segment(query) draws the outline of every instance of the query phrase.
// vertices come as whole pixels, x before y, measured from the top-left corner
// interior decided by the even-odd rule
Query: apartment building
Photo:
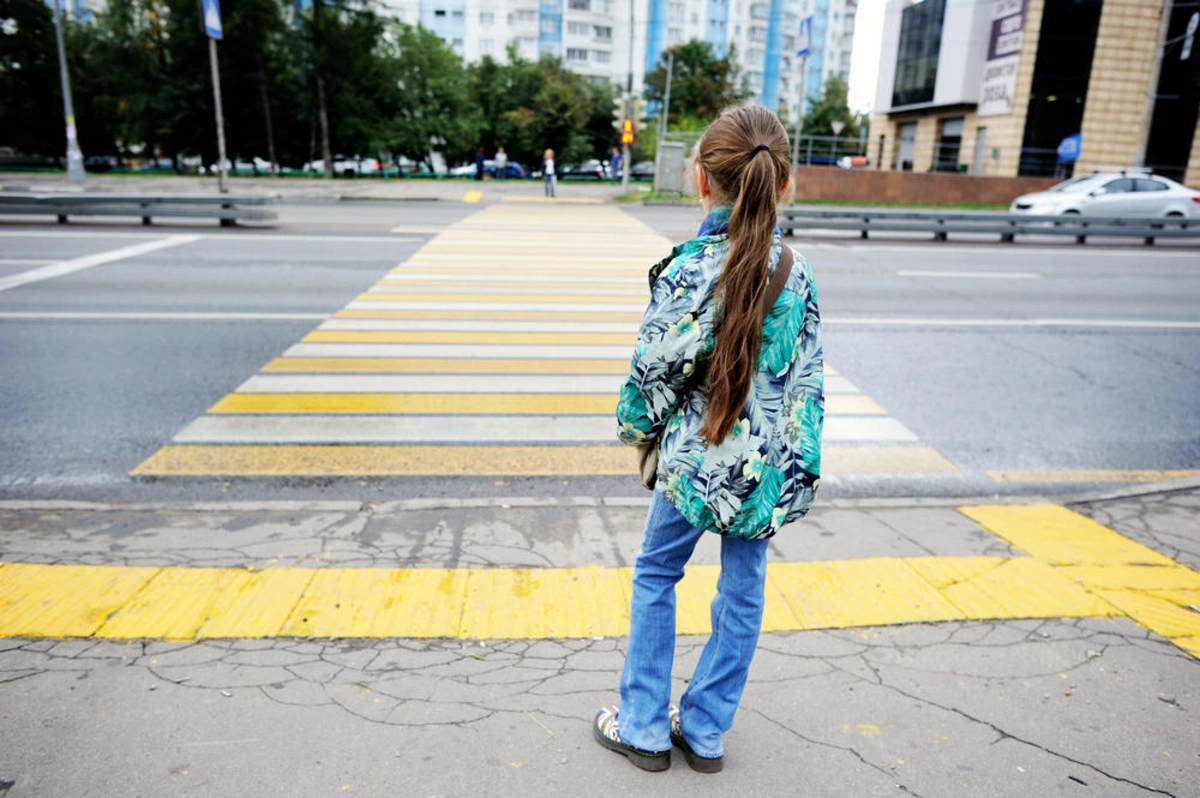
[[[964,171],[987,175],[1060,175],[1143,166],[1191,185],[1200,184],[1200,141],[1197,124],[1200,108],[1200,62],[1195,5],[1155,0],[888,0],[875,108],[871,128],[871,156],[881,168],[923,171]]]
[[[382,0],[388,11],[404,21],[421,24],[437,33],[470,63],[488,55],[503,60],[509,43],[515,42],[520,57],[534,59],[544,52],[561,57],[569,68],[594,79],[625,85],[631,74],[634,92],[641,93],[646,72],[657,67],[665,50],[694,38],[709,42],[719,54],[733,46],[739,69],[759,102],[794,118],[804,94],[815,97],[830,74],[848,79],[857,0]],[[806,74],[802,74],[803,60],[795,56],[800,19],[814,16]]]

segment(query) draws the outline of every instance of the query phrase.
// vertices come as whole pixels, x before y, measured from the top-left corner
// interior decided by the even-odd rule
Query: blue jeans
[[[550,174],[544,175],[544,195],[547,197],[555,197],[555,185],[556,175]]]
[[[691,525],[670,502],[655,491],[646,523],[643,545],[635,563],[631,613],[631,631],[620,686],[619,730],[623,742],[645,751],[658,752],[670,749],[668,707],[670,702],[675,636],[675,587],[703,531]],[[732,727],[759,636],[763,611],[768,541],[726,537],[721,538],[721,568],[716,595],[711,606],[712,633],[703,650],[691,680],[680,701],[681,725],[686,741],[697,754],[706,757],[723,756],[722,734]]]

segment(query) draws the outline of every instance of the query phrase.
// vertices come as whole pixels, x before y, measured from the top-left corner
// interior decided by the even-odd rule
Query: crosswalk
[[[613,206],[505,203],[490,205],[447,229],[188,425],[131,473],[140,476],[204,475],[221,476],[497,476],[633,475],[632,453],[616,441],[613,414],[647,296],[646,269],[668,251],[672,243]],[[956,467],[831,367],[826,378],[825,472],[831,475],[954,474]]]

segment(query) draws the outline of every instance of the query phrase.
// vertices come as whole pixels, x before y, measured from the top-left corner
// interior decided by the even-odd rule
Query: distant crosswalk
[[[613,206],[502,203],[489,206],[450,227],[192,422],[134,471],[134,475],[295,476],[464,475],[489,476],[632,475],[632,453],[616,441],[613,412],[647,297],[646,269],[668,251],[672,243]],[[831,368],[826,378],[825,472],[837,475],[956,473],[956,467]]]

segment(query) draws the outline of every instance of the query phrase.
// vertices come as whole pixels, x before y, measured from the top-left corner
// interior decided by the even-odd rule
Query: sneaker
[[[673,744],[682,750],[689,766],[694,770],[701,773],[719,773],[723,768],[723,756],[711,757],[701,756],[692,749],[683,734],[681,726],[680,709],[672,704],[669,708],[670,730],[670,737]]]
[[[670,767],[670,750],[659,752],[645,751],[632,746],[621,740],[619,733],[616,707],[609,706],[603,708],[596,716],[593,726],[594,736],[601,745],[628,758],[635,766],[648,771],[664,771]]]

